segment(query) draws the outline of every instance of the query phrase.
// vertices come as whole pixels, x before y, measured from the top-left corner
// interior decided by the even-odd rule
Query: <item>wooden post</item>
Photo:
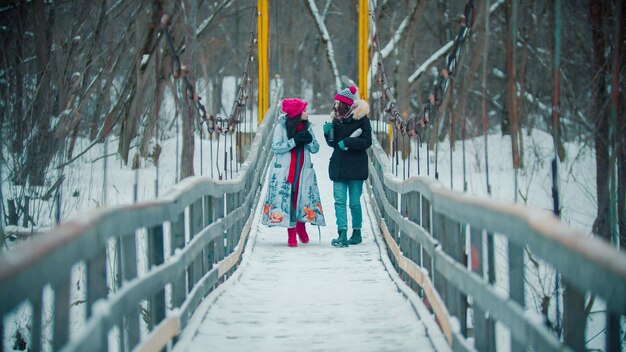
[[[575,288],[571,284],[564,280],[564,289],[563,302],[564,306],[563,317],[563,337],[566,345],[576,351],[585,351],[585,332],[586,326],[585,303],[585,295]],[[612,351],[612,349],[607,348],[607,351]]]
[[[114,276],[112,280],[112,284],[115,292],[121,288],[123,275],[122,274],[122,268],[121,259],[122,255],[121,250],[121,238],[115,238],[114,241],[115,245],[114,250],[115,250],[114,257],[114,261],[113,268],[114,272],[113,274]]]
[[[422,196],[421,201],[421,225],[426,231],[432,235],[432,230],[431,225],[432,223],[430,207],[430,203],[428,199]]]
[[[54,289],[54,324],[53,332],[54,330],[53,343],[53,350],[60,350],[69,340],[69,313],[70,287],[69,274],[53,285]],[[87,311],[89,317],[91,305],[89,303]]]
[[[606,341],[606,351],[617,351],[622,347],[619,345],[623,344],[623,334],[621,324],[621,316],[612,312],[608,312],[606,324],[607,328]]]
[[[137,276],[137,265],[136,242],[136,237],[135,233],[120,236],[121,254],[121,269],[123,281],[129,281],[133,279]],[[125,346],[130,350],[138,344],[140,338],[139,321],[139,304],[137,304],[125,314],[123,329],[123,334],[125,341]]]
[[[407,233],[403,231],[400,231],[400,240],[399,247],[404,256],[413,261],[414,259],[412,256],[412,244],[414,241],[410,239]],[[400,194],[400,212],[403,217],[408,217],[410,207],[409,203],[411,199],[411,194],[407,193],[408,194]],[[400,269],[399,274],[407,284],[412,287],[412,281],[410,277],[407,273]]]
[[[26,196],[24,196],[24,204],[22,208],[23,212],[22,226],[26,228],[27,226],[28,228],[28,222],[30,214],[30,197]]]
[[[398,203],[398,198],[397,193],[392,190],[383,184],[385,191],[387,199],[394,208],[399,210]],[[398,241],[398,230],[397,226],[390,216],[386,216],[385,220],[392,236],[397,243]]]
[[[189,208],[190,234],[190,241],[201,231],[202,227],[202,200],[200,199],[192,204]],[[191,290],[200,279],[203,273],[203,254],[201,253],[198,258],[195,259],[188,269],[188,284],[189,282],[188,292],[192,291]]]
[[[420,220],[419,202],[420,194],[416,192],[409,192],[401,196],[402,215],[408,218],[409,221],[419,224]],[[402,238],[406,237],[408,241],[408,248],[404,250],[406,255],[415,263],[419,266],[421,263],[421,247],[418,242],[411,239],[403,233]],[[419,285],[411,279],[410,286],[415,290],[419,290]]]
[[[474,300],[473,307],[473,323],[474,329],[473,334],[475,341],[475,346],[478,351],[483,351],[490,352],[495,351],[495,342],[494,325],[491,319],[486,317],[486,307],[480,307]],[[484,279],[486,272],[483,260],[484,256],[483,251],[483,231],[471,227],[470,242],[471,242],[470,259],[471,270],[482,278]]]
[[[520,305],[522,309],[525,309],[524,275],[524,247],[521,246],[509,240],[508,243],[509,278],[509,297]],[[513,352],[526,350],[524,342],[522,341],[515,340],[511,333],[511,351]]]
[[[408,216],[409,220],[421,226],[421,194],[417,192],[410,192],[410,197],[408,202],[409,206]],[[421,257],[422,250],[422,246],[416,242],[413,249],[414,253],[414,260],[417,265],[422,265],[422,255]]]
[[[213,223],[215,219],[214,220],[213,211],[213,205],[211,196],[204,196],[203,198],[204,210],[204,218],[203,216],[204,223],[203,221],[204,226],[207,226]]]
[[[237,242],[236,239],[237,234],[236,226],[235,222],[231,227],[227,229],[226,238],[226,245],[227,253],[232,253],[233,250]],[[235,209],[236,209],[239,204],[237,194],[233,193],[226,196],[226,213],[229,214]]]
[[[461,224],[451,220],[446,217],[444,222],[449,246],[449,250],[448,254],[465,267],[467,267],[467,263],[465,259],[465,246],[466,248],[465,233],[461,229]],[[461,333],[465,336],[467,336],[467,297],[458,290],[455,286],[450,284],[448,288],[451,303],[456,309],[456,314],[459,319],[461,327]]]
[[[16,204],[14,199],[7,199],[8,211],[8,225],[10,225],[17,226],[18,220]]]
[[[214,214],[214,205],[210,196],[203,197],[204,211],[204,227],[208,226],[215,221]],[[213,264],[216,260],[215,254],[215,250],[216,242],[220,241],[210,241],[203,250],[203,256],[207,270],[211,270]]]
[[[148,230],[148,266],[150,270],[164,262],[164,246],[163,225],[158,225]],[[150,330],[154,329],[165,317],[165,290],[162,288],[152,295],[149,300],[149,312],[150,320],[148,325]]]
[[[41,351],[42,312],[42,296],[41,289],[38,289],[36,294],[32,302],[33,315],[32,318],[31,348],[32,351]],[[0,338],[2,338],[2,334],[0,332]],[[5,324],[0,324],[1,327]],[[0,340],[1,341],[5,340]]]
[[[448,250],[447,238],[445,234],[444,221],[443,215],[434,211],[433,210],[432,221],[432,230],[431,234],[441,245],[442,251],[447,252]],[[453,307],[450,307],[448,299],[448,293],[446,288],[447,282],[443,276],[433,272],[432,276],[435,288],[439,293],[444,303],[448,308],[449,312],[453,315],[455,314]],[[434,265],[432,270],[435,271]]]
[[[211,198],[212,206],[212,217],[214,221],[224,216],[224,198],[222,197],[217,198],[213,197]],[[216,260],[220,260],[224,258],[226,254],[226,249],[224,241],[225,237],[222,237],[221,240],[218,240],[215,247],[215,253],[214,257]]]
[[[176,220],[172,223],[171,228],[170,245],[171,255],[175,254],[175,250],[184,248],[185,244],[184,212],[179,214]],[[184,273],[183,273],[172,282],[172,307],[180,308],[186,297],[186,281]]]
[[[107,258],[106,255],[106,249],[103,247],[98,249],[98,252],[94,258],[90,259],[87,263],[87,318],[89,318],[92,314],[93,305],[98,299],[105,298],[108,290],[107,286],[106,263]]]
[[[430,203],[428,199],[422,196],[421,201],[421,224],[424,229],[433,237],[431,214],[430,207]],[[431,280],[434,282],[435,277],[433,268],[434,268],[431,254],[427,253],[426,251],[422,251],[422,265],[428,272]]]

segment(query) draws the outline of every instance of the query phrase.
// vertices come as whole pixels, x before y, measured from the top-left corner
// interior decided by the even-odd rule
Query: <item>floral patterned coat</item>
[[[290,211],[293,210],[291,199],[291,190],[292,184],[286,183],[291,159],[290,151],[295,145],[294,139],[287,139],[287,131],[285,127],[286,117],[282,116],[278,118],[277,125],[274,130],[271,148],[274,154],[268,174],[269,181],[268,192],[263,206],[262,225],[290,227]],[[296,216],[296,221],[307,222],[316,225],[325,226],[325,222],[315,173],[311,159],[311,153],[319,152],[319,144],[314,135],[309,122],[309,131],[313,138],[312,142],[305,146],[303,163],[300,175],[299,188],[297,197]]]

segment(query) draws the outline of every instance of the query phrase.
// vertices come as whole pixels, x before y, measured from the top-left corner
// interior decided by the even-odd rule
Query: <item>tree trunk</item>
[[[623,136],[626,136],[626,118],[624,115],[623,106],[626,96],[623,86],[626,66],[624,54],[626,50],[626,7],[623,3],[619,3],[616,19],[616,33],[613,62],[613,70],[612,87],[621,87],[621,89],[612,89],[612,103],[616,120],[615,141],[615,152],[617,155],[617,219],[618,223],[617,230],[619,234],[619,246],[621,250],[626,251],[626,141]]]
[[[594,124],[594,135],[596,159],[597,216],[593,226],[593,232],[610,242],[609,219],[609,175],[608,124],[609,120],[604,106],[607,100],[606,84],[607,70],[607,64],[605,55],[606,45],[606,40],[603,26],[604,2],[600,0],[589,0],[589,7],[592,35],[593,56],[592,61],[592,103],[591,107]]]
[[[148,44],[150,48],[149,53],[144,53],[151,56],[150,62],[152,67],[147,67],[144,71],[147,76],[151,75],[151,70],[154,74],[154,88],[152,98],[151,114],[146,115],[148,119],[141,137],[141,142],[140,153],[142,157],[146,157],[152,151],[157,149],[150,150],[150,146],[152,141],[152,137],[158,136],[157,128],[159,124],[159,114],[166,81],[163,79],[168,75],[161,62],[161,35],[154,35]],[[152,25],[155,28],[159,28],[160,19],[158,6],[153,6]],[[158,143],[156,139],[154,149]]]
[[[15,43],[15,52],[13,64],[15,68],[13,85],[16,97],[16,111],[14,115],[14,121],[16,128],[16,133],[15,138],[11,146],[12,151],[17,155],[22,155],[24,148],[24,142],[27,128],[24,110],[24,104],[27,100],[27,97],[24,93],[23,85],[24,75],[22,71],[22,58],[24,55],[22,41],[24,30],[22,26],[22,19],[25,18],[25,6],[19,6],[16,23],[17,31],[14,35]]]
[[[411,101],[410,89],[408,80],[409,72],[407,63],[410,62],[413,56],[416,41],[411,38],[410,33],[414,33],[418,21],[417,21],[427,2],[420,0],[419,2],[413,1],[409,3],[412,10],[412,14],[404,36],[402,42],[406,43],[406,49],[401,51],[398,60],[398,73],[395,80],[396,90],[396,99],[398,103],[398,110],[404,120],[409,118],[411,111],[410,101]],[[411,143],[407,142],[403,140],[401,144],[402,150],[402,159],[406,160],[410,157]]]
[[[43,0],[35,0],[33,4],[34,39],[37,64],[37,88],[31,111],[31,118],[32,124],[29,128],[37,130],[35,136],[30,138],[33,142],[27,146],[27,155],[25,165],[21,171],[23,177],[18,177],[20,182],[25,182],[28,176],[31,185],[44,185],[47,167],[56,151],[56,144],[53,135],[50,130],[50,124],[51,104],[55,98],[50,85],[53,67],[51,67],[50,57],[52,24],[54,21],[53,8],[48,16]]]
[[[512,155],[513,167],[518,170],[521,166],[521,159],[519,154],[518,137],[519,122],[518,121],[517,94],[516,60],[517,16],[518,0],[507,0],[507,19],[508,29],[506,37],[506,56],[507,78],[507,110],[510,123],[510,133],[512,144]]]
[[[137,134],[140,119],[143,112],[143,104],[142,100],[145,81],[141,68],[142,50],[145,37],[141,34],[145,24],[141,17],[137,16],[133,22],[134,46],[133,50],[134,54],[132,66],[130,70],[128,81],[124,88],[132,92],[132,98],[130,101],[130,108],[126,107],[122,113],[122,120],[120,126],[118,151],[125,164],[128,163],[131,146],[131,142]],[[119,95],[123,97],[126,95]]]
[[[181,156],[181,180],[187,177],[194,175],[194,168],[193,164],[194,156],[194,120],[196,112],[194,105],[193,97],[190,97],[188,89],[184,89],[184,113],[181,115],[183,120],[182,126],[183,130],[183,136]],[[184,12],[185,24],[185,42],[186,46],[185,55],[185,61],[189,70],[185,73],[191,83],[194,84],[194,79],[193,70],[196,66],[196,57],[195,53],[197,44],[195,29],[197,4],[195,0],[185,0]]]

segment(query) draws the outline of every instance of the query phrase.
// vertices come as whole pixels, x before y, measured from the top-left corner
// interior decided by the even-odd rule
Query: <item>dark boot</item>
[[[348,241],[349,244],[352,245],[360,244],[362,241],[361,230],[359,229],[354,229],[350,238]]]
[[[338,231],[338,238],[331,241],[331,245],[335,247],[348,247],[347,234],[347,230],[343,229]]]
[[[303,244],[305,244],[309,242],[309,237],[306,231],[304,222],[297,222],[296,225],[296,232],[298,236],[298,237]]]
[[[288,246],[291,247],[297,247],[296,230],[295,226],[294,228],[288,228]]]

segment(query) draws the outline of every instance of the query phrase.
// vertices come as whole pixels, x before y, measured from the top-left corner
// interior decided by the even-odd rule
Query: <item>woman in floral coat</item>
[[[269,174],[269,186],[266,200],[263,207],[262,223],[269,226],[280,226],[288,228],[288,246],[293,247],[297,246],[296,234],[302,243],[309,243],[309,237],[305,228],[305,222],[321,226],[325,224],[316,177],[311,160],[311,153],[319,152],[319,144],[314,135],[308,120],[307,102],[297,98],[287,98],[282,101],[282,109],[286,114],[279,117],[277,125],[274,131],[271,148],[274,154]]]

